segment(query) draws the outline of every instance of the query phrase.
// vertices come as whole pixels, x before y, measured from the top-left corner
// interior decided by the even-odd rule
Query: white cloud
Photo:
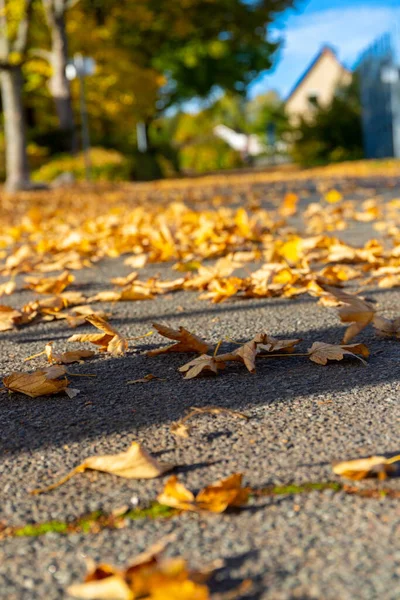
[[[271,74],[264,74],[252,87],[251,96],[264,92],[267,88],[275,87],[285,96],[319,50],[323,44],[329,44],[336,48],[339,57],[347,66],[352,66],[360,53],[378,36],[391,28],[396,19],[400,20],[400,8],[396,10],[381,6],[372,6],[368,7],[353,7],[337,9],[330,9],[292,17],[287,28],[282,31],[284,44],[276,70]]]

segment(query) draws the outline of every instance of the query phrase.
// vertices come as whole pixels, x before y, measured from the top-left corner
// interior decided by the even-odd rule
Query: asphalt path
[[[65,522],[96,510],[112,511],[125,506],[147,506],[161,490],[168,476],[152,481],[131,481],[100,473],[81,474],[51,493],[33,497],[28,492],[64,474],[90,455],[121,452],[135,439],[157,456],[178,465],[179,478],[193,491],[235,472],[243,472],[245,483],[255,488],[292,483],[339,481],[332,473],[331,461],[380,454],[400,453],[400,342],[378,339],[369,328],[356,339],[368,345],[371,355],[367,368],[352,359],[322,367],[300,357],[260,361],[253,376],[241,365],[234,365],[219,375],[185,381],[177,369],[192,357],[174,354],[150,358],[142,352],[165,341],[156,336],[139,340],[124,359],[98,355],[86,364],[70,366],[70,372],[97,375],[72,381],[82,392],[72,400],[63,395],[33,399],[17,394],[0,396],[1,459],[0,521],[9,527],[57,520]],[[85,558],[121,565],[161,537],[173,531],[177,539],[168,552],[185,556],[194,567],[222,557],[227,565],[214,577],[213,590],[226,590],[247,577],[254,580],[254,590],[246,597],[273,600],[376,600],[397,600],[400,596],[400,500],[391,497],[371,498],[327,490],[252,499],[245,509],[220,515],[181,514],[170,518],[144,519],[127,523],[126,528],[89,533],[48,533],[44,536],[7,538],[0,541],[0,597],[10,600],[57,600],[67,598],[66,587],[81,580],[85,572]],[[118,303],[112,306],[112,323],[129,338],[147,333],[156,319],[174,328],[181,325],[215,343],[228,337],[243,342],[262,330],[276,337],[303,338],[300,348],[304,352],[314,341],[339,342],[344,332],[334,311],[318,305],[315,298],[241,300],[215,305],[198,298],[198,293],[178,292],[151,301]],[[42,350],[46,342],[53,339],[59,352],[72,348],[66,341],[71,332],[61,320],[1,334],[0,357],[3,374],[28,368],[23,359]],[[77,288],[90,295],[109,286],[109,278],[129,273],[122,259],[104,261],[91,269],[77,272]],[[215,405],[241,411],[251,417],[247,421],[227,415],[203,415],[195,419],[193,436],[184,440],[171,435],[170,423],[182,417],[188,407]],[[399,316],[400,291],[372,289],[368,294],[388,317]],[[339,234],[356,244],[371,235],[367,226],[363,225]],[[164,279],[176,274],[168,265],[153,265],[143,270],[142,277],[159,272]],[[23,290],[12,297],[12,305],[21,305],[34,296]],[[150,372],[161,379],[129,386],[126,381],[141,378]],[[399,190],[381,183],[378,192],[395,198]],[[385,482],[384,487],[400,491],[400,480],[395,478]],[[383,484],[366,480],[356,485],[366,490]],[[32,368],[44,365],[42,357],[31,361]],[[90,326],[77,331],[90,332]],[[107,310],[110,304],[98,305]]]

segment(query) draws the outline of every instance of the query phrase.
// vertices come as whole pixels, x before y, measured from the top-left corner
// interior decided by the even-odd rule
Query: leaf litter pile
[[[98,352],[111,357],[123,357],[137,341],[155,332],[169,342],[145,352],[151,361],[168,360],[168,354],[193,354],[191,361],[183,360],[179,370],[185,380],[228,375],[232,365],[254,375],[261,361],[281,360],[289,364],[294,357],[323,366],[348,358],[367,366],[368,346],[353,339],[369,325],[381,339],[400,339],[400,314],[390,319],[380,313],[379,306],[365,296],[369,285],[384,289],[400,287],[400,197],[384,203],[377,195],[361,202],[345,200],[343,194],[321,179],[320,187],[321,200],[300,211],[301,193],[287,193],[283,198],[263,197],[244,178],[243,189],[236,187],[228,207],[224,198],[213,191],[208,198],[196,183],[186,183],[185,191],[191,201],[184,203],[179,189],[165,181],[161,187],[137,186],[133,202],[126,190],[52,190],[50,202],[46,191],[41,198],[31,193],[21,194],[20,202],[1,199],[0,272],[5,281],[0,284],[0,331],[18,330],[41,322],[56,321],[71,329],[91,325],[89,332],[72,334],[67,341],[72,350],[58,352],[50,339],[41,352],[24,360],[41,357],[48,363],[33,371],[14,372],[3,376],[4,391],[36,398],[65,392],[72,400],[80,391],[69,383],[73,374],[66,366],[92,360]],[[200,298],[218,303],[238,298],[293,298],[307,293],[325,307],[337,307],[340,320],[345,326],[342,343],[310,339],[302,353],[296,350],[301,341],[294,331],[290,339],[278,339],[261,329],[245,342],[233,342],[228,336],[215,345],[181,325],[177,330],[157,322],[145,336],[125,338],[111,322],[115,302],[151,301],[179,290],[200,292]],[[106,565],[92,566],[84,583],[71,586],[68,593],[79,598],[210,599],[207,581],[215,567],[193,572],[182,558],[164,559],[162,545],[138,557],[123,570]],[[180,512],[219,513],[242,506],[259,491],[244,487],[241,473],[236,473],[192,493],[172,474],[157,497],[157,503]],[[33,494],[49,492],[85,470],[99,471],[129,479],[158,478],[176,466],[159,462],[134,440],[126,451],[115,455],[91,456],[45,488],[32,490]],[[76,271],[95,266],[101,259],[123,257],[130,274],[112,279],[109,287],[88,297],[76,289]],[[399,457],[372,456],[333,464],[333,474],[355,481],[374,476],[382,479],[398,473]],[[191,438],[193,428],[187,422],[203,413],[247,419],[246,415],[220,407],[194,407],[169,429],[176,438]],[[380,239],[371,239],[361,247],[352,247],[335,235],[356,222],[371,224]],[[174,262],[176,279],[140,278],[140,270],[149,263]],[[30,290],[37,297],[18,309],[13,303],[13,294],[22,289]],[[125,384],[151,383],[160,379],[150,373]],[[236,347],[222,353],[221,344],[228,340]],[[246,591],[247,582],[229,597],[238,597]],[[268,210],[261,205],[265,199],[272,205]],[[297,230],[292,220],[303,221]]]

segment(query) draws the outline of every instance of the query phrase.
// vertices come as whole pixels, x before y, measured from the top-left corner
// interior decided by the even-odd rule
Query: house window
[[[307,97],[309,104],[313,107],[317,107],[318,105],[318,94],[316,91],[312,91],[308,93]]]

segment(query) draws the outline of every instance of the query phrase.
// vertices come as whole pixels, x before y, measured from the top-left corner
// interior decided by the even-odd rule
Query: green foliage
[[[292,154],[294,160],[303,166],[316,166],[334,162],[360,159],[363,155],[361,116],[361,108],[358,91],[358,82],[356,78],[348,88],[340,88],[329,105],[324,107],[317,106],[313,116],[307,119],[303,118],[294,133],[295,137]]]
[[[114,181],[130,179],[132,168],[132,162],[122,154],[114,150],[109,150],[102,148],[94,148],[90,151],[91,167],[91,174],[94,181]],[[72,173],[76,180],[83,180],[85,177],[85,166],[83,153],[80,153],[75,156],[67,155],[59,155],[55,157],[33,173],[33,179],[37,181],[51,181],[60,175],[67,172]]]
[[[184,171],[198,174],[217,170],[232,169],[240,167],[243,163],[239,153],[231,148],[221,139],[212,136],[206,140],[198,141],[182,148],[180,153],[181,163],[181,167]]]

